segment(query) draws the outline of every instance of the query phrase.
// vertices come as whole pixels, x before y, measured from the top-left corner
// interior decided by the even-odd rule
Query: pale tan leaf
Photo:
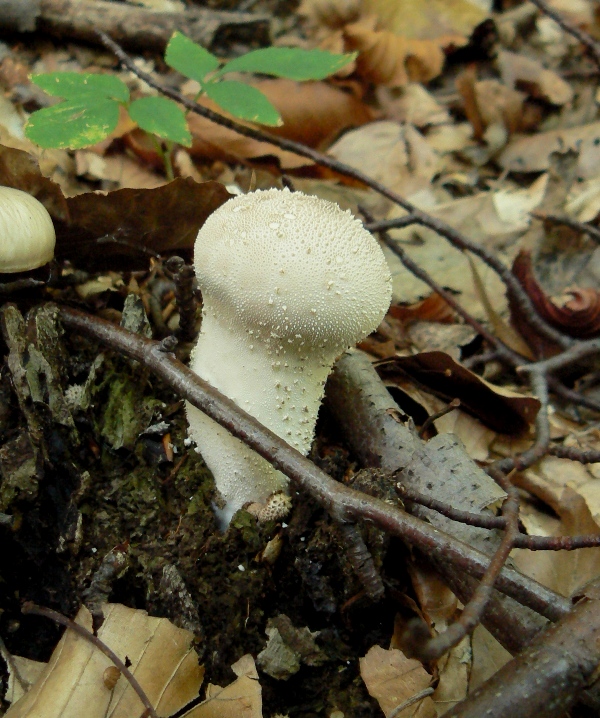
[[[360,672],[369,694],[377,700],[387,718],[401,704],[419,692],[430,686],[432,679],[419,661],[407,658],[402,651],[396,649],[386,650],[378,646],[373,646],[368,652],[366,656],[360,659]],[[426,697],[417,703],[395,714],[395,718],[432,718],[436,717],[436,711],[431,697]]]
[[[232,668],[238,677],[234,682],[224,688],[210,684],[207,688],[205,701],[185,714],[181,718],[262,718],[262,702],[261,689],[254,661],[250,655],[245,655],[234,664]]]
[[[145,611],[131,609],[119,604],[107,604],[104,608],[105,620],[97,636],[124,661],[130,660],[130,669],[161,716],[175,712],[198,695],[204,670],[198,665],[197,655],[191,646],[194,634],[174,626],[166,619],[149,617]],[[84,715],[88,718],[129,718],[142,712],[140,699],[123,676],[119,677],[113,689],[106,685],[104,678],[106,669],[114,667],[112,662],[88,640],[67,629],[38,680],[26,695],[11,707],[6,715],[12,718],[79,718]],[[82,606],[75,621],[91,630],[92,620],[88,610]]]

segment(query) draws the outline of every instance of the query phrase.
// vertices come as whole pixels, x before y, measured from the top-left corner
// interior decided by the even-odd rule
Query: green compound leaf
[[[192,138],[188,128],[184,113],[176,103],[167,98],[159,96],[141,98],[132,102],[128,109],[131,119],[135,121],[141,129],[165,139],[189,147],[192,143]]]
[[[119,119],[119,103],[106,98],[87,95],[82,97],[71,99],[53,106],[39,110],[31,115],[25,127],[25,134],[32,141],[44,148],[79,149],[92,145],[105,139],[116,127]]]
[[[55,72],[32,75],[31,80],[48,94],[69,100],[92,96],[96,99],[108,99],[126,103],[129,99],[129,90],[123,81],[113,75],[69,72]]]
[[[333,74],[356,58],[358,53],[336,54],[320,50],[305,50],[297,48],[285,48],[271,47],[253,51],[227,62],[223,68],[218,72],[217,76],[234,71],[259,73],[301,81],[308,80],[320,80]]]
[[[238,118],[252,121],[271,126],[277,126],[282,124],[282,120],[277,110],[270,102],[263,93],[251,86],[237,81],[224,81],[208,85],[204,88],[206,94],[225,110]]]
[[[220,63],[219,59],[205,49],[188,38],[180,32],[175,32],[168,43],[165,54],[165,62],[171,67],[189,78],[196,80],[202,84],[206,75],[211,72],[217,69]]]

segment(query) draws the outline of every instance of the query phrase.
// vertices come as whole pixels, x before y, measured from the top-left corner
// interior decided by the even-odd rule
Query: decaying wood
[[[349,352],[338,361],[328,381],[326,401],[353,450],[363,466],[375,467],[391,474],[401,469],[409,469],[413,482],[418,482],[421,491],[435,495],[439,492],[444,477],[424,464],[426,457],[423,453],[425,446],[409,428],[399,421],[402,412],[387,390],[367,357],[359,352]],[[543,617],[495,590],[484,616],[483,623],[502,645],[513,654],[523,649],[546,623]],[[414,505],[412,510],[420,517],[490,556],[498,543],[497,536],[487,542],[490,533],[450,521],[428,509]],[[434,568],[464,604],[468,602],[478,582],[457,570],[441,557],[423,553],[422,558]],[[466,459],[477,468],[471,460],[465,455]]]
[[[181,31],[196,42],[206,47],[210,47],[218,33],[235,28],[236,36],[245,35],[255,43],[263,44],[269,43],[269,18],[264,15],[211,10],[206,8],[190,8],[183,12],[157,12],[139,6],[102,0],[0,0],[0,30],[12,32],[44,32],[54,37],[77,40],[96,45],[100,44],[97,32],[102,31],[110,35],[114,40],[131,49],[162,52],[174,31]]]

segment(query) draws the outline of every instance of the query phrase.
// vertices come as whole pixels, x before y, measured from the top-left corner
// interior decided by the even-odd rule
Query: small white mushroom
[[[348,211],[344,212],[336,204],[297,192],[266,190],[232,198],[213,213],[200,230],[195,246],[195,268],[203,299],[202,329],[191,361],[191,369],[303,454],[309,452],[326,379],[337,356],[378,327],[391,301],[391,274],[378,243]],[[197,409],[188,404],[189,433],[212,472],[224,504],[219,518],[226,527],[235,511],[249,502],[263,503],[274,493],[287,490],[288,478]]]
[[[0,273],[12,273],[32,270],[49,262],[54,257],[55,231],[51,218],[45,207],[36,199],[24,191],[8,187],[0,187]]]

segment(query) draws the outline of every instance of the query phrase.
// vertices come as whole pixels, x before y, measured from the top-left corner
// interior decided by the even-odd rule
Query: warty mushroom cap
[[[50,215],[42,203],[24,191],[2,186],[0,190],[0,273],[13,273],[31,270],[46,264],[53,258],[56,237],[54,228]]]
[[[338,205],[303,193],[272,189],[239,196],[230,200],[210,215],[200,231],[195,246],[195,271],[204,297],[232,314],[250,330],[271,340],[275,334],[288,344],[336,348],[340,352],[366,336],[376,328],[387,311],[391,298],[391,279],[389,269],[377,242],[350,212],[341,210]]]

